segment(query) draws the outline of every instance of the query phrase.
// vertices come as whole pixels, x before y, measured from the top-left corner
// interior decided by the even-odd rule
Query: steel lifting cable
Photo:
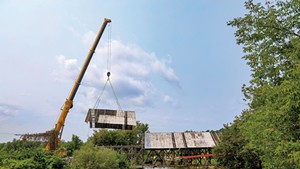
[[[108,46],[107,57],[108,55],[107,64],[107,71],[110,72],[111,68],[111,24],[109,24],[108,27]]]
[[[119,110],[122,112],[123,112],[122,108],[120,104],[117,96],[111,81],[110,78],[111,72],[110,74],[111,66],[111,42],[112,44],[111,39],[111,24],[108,24],[108,46],[107,57],[108,55],[107,60],[107,77],[108,77],[106,82],[102,90],[100,95],[98,97],[96,102],[94,106],[94,109],[96,109],[99,105],[105,89],[107,85],[108,81],[110,85],[114,96],[115,98],[115,100]]]
[[[107,52],[107,73],[108,79],[107,79],[105,84],[102,89],[101,93],[98,97],[94,106],[94,109],[96,109],[99,105],[101,101],[101,99],[104,93],[107,83],[109,80],[110,75],[110,71],[111,67],[110,68],[111,52],[111,24],[110,22],[107,26],[108,37]]]
[[[116,102],[118,106],[118,108],[122,113],[123,111],[119,102],[116,94],[112,84],[110,80],[109,80],[111,88],[113,92]]]
[[[109,81],[109,78],[108,78],[104,86],[103,87],[103,88],[100,95],[99,95],[93,108],[94,109],[96,109],[99,105],[101,101],[101,99],[103,95],[105,89],[108,81]]]

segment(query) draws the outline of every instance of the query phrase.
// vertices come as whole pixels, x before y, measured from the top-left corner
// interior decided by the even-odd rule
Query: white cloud
[[[164,95],[164,102],[168,102],[172,100],[170,96],[166,95],[165,97]]]
[[[178,87],[180,87],[179,80],[179,79],[172,68],[167,65],[171,63],[171,61],[169,60],[154,60],[153,64],[152,62],[152,67],[154,70],[155,71],[159,73],[161,77],[171,84],[176,85]]]
[[[81,35],[74,27],[70,26],[68,28],[71,33],[76,37],[81,38]]]
[[[111,63],[108,63],[108,44],[106,43],[100,42],[91,62],[81,83],[80,94],[83,98],[79,104],[81,109],[85,109],[83,105],[94,105],[98,96],[101,94],[104,84],[107,79],[106,75],[107,71],[111,72],[110,80],[121,104],[125,108],[132,108],[152,106],[157,102],[164,99],[163,92],[159,92],[159,87],[152,84],[151,79],[160,76],[169,83],[179,86],[179,79],[172,68],[170,67],[171,61],[169,60],[159,60],[154,53],[149,53],[134,45],[126,45],[119,41],[113,40],[111,46]],[[79,73],[79,67],[76,59],[67,59],[62,55],[57,57],[57,60],[60,65],[60,69],[55,71],[54,75],[56,80],[62,81],[62,79],[74,79],[74,76]],[[109,84],[108,83],[104,91],[102,101],[103,106],[116,106],[115,98]],[[94,38],[94,33],[90,32],[85,35],[87,43],[92,40],[92,35]],[[174,104],[170,99],[167,103]],[[110,71],[106,69],[110,67]]]
[[[173,107],[177,106],[177,103],[175,99],[168,95],[165,95],[163,99],[163,100],[165,103],[169,103],[173,106],[175,106]]]
[[[60,66],[59,69],[54,71],[53,74],[55,80],[60,82],[64,82],[71,79],[74,80],[76,78],[76,74],[78,74],[79,70],[77,63],[77,59],[65,59],[67,58],[63,55],[60,55],[56,57],[56,58]]]
[[[93,43],[96,36],[96,35],[93,31],[89,31],[87,32],[82,36],[82,40],[85,45],[88,45],[92,43],[92,41]]]
[[[13,117],[17,115],[18,109],[16,106],[6,104],[0,103],[0,121],[2,121],[8,118]]]

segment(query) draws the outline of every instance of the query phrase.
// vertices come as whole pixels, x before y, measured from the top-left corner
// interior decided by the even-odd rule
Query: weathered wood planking
[[[213,139],[210,132],[186,132],[182,133],[145,133],[145,149],[173,149],[192,148],[210,148],[216,146],[216,144]]]
[[[118,110],[98,109],[89,109],[89,110],[86,117],[85,122],[90,123],[90,128],[102,128],[121,129],[132,129],[136,124],[136,119],[135,112],[133,111],[122,111]]]

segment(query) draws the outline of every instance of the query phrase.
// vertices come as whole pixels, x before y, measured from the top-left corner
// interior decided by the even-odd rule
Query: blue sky
[[[1,80],[0,97],[0,142],[8,141],[14,138],[14,134],[43,132],[53,128],[60,113],[60,109],[71,89],[84,60],[105,17],[111,18],[111,79],[123,109],[136,111],[137,120],[150,124],[150,132],[179,132],[187,130],[203,131],[220,129],[224,123],[230,123],[246,106],[242,99],[241,86],[250,80],[250,72],[245,62],[241,59],[243,55],[241,47],[235,44],[234,29],[226,25],[228,21],[236,17],[243,16],[245,12],[243,1],[229,0],[225,1],[217,0],[189,0],[185,1],[173,0],[128,0],[120,1],[114,0],[88,1],[30,0],[26,1],[18,0],[5,0],[0,2],[0,19],[1,23],[0,40],[0,76]],[[107,29],[104,34],[74,100],[74,107],[68,115],[63,135],[63,140],[70,140],[72,134],[78,135],[81,139],[86,140],[93,132],[84,121],[88,108],[92,108],[105,83],[107,67],[108,33]],[[116,101],[108,87],[98,108],[106,108],[117,109]]]

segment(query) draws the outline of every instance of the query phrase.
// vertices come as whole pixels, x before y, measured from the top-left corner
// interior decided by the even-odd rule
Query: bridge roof
[[[186,132],[180,133],[176,132],[178,133],[145,133],[145,141],[144,143],[145,149],[181,149],[202,148],[210,148],[216,146],[217,142],[218,142],[218,138],[217,134],[209,132]]]

